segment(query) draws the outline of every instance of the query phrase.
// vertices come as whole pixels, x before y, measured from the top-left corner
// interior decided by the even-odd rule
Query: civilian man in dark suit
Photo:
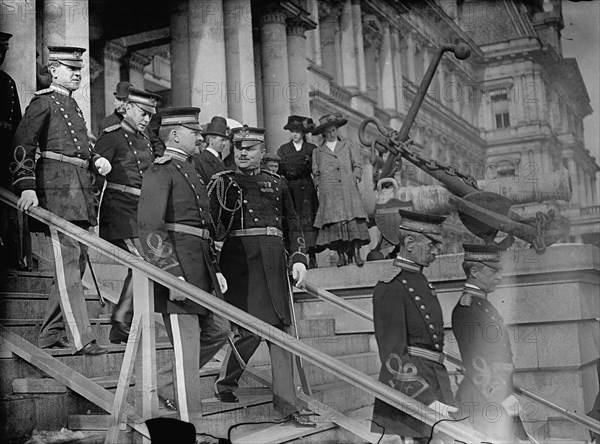
[[[15,162],[12,166],[14,191],[19,197],[18,206],[22,211],[38,205],[85,229],[95,226],[97,217],[92,189],[95,174],[106,175],[111,171],[110,162],[94,152],[89,143],[88,132],[82,112],[71,94],[80,87],[83,48],[71,47],[49,47],[49,70],[52,76],[51,88],[37,92],[27,108],[13,140]],[[93,355],[106,353],[107,349],[97,343],[89,321],[81,280],[86,264],[86,247],[54,228],[50,228],[52,260],[55,267],[55,276],[46,317],[43,323],[39,338],[40,348],[68,348],[70,344],[66,338],[64,315],[78,354],[88,354]],[[40,159],[35,164],[36,150],[39,146],[41,153]],[[55,246],[60,246],[60,257],[56,256]]]
[[[213,175],[226,169],[221,157],[227,137],[227,126],[225,118],[218,116],[214,116],[211,120],[206,129],[202,134],[206,148],[200,153],[195,155],[193,159],[194,166],[200,175],[204,183],[208,184]]]
[[[225,297],[228,302],[265,322],[285,331],[291,322],[290,289],[287,271],[288,267],[284,239],[291,232],[301,232],[288,187],[280,176],[260,168],[264,153],[264,129],[243,127],[233,130],[234,151],[236,170],[216,174],[209,185],[212,219],[223,228],[224,240],[220,258],[221,269],[229,284],[229,290]],[[313,427],[314,423],[299,413],[294,386],[292,355],[275,344],[268,343],[271,356],[271,365],[273,377],[273,396],[276,419],[291,417],[298,425]],[[223,363],[220,375],[216,383],[217,396],[223,402],[239,402],[234,392],[244,370],[230,351]],[[293,276],[298,285],[303,280],[306,270],[307,258],[303,250],[304,244],[302,237],[290,238],[288,240]],[[248,362],[260,343],[261,337],[239,326],[239,336],[235,341],[235,346],[244,362]]]
[[[428,406],[444,417],[458,409],[450,406],[454,401],[448,374],[443,362],[444,328],[441,307],[434,288],[421,271],[434,261],[442,243],[441,230],[442,217],[400,210],[401,217],[399,253],[391,268],[375,287],[373,298],[373,312],[375,333],[382,365],[378,380]],[[385,433],[413,439],[415,443],[426,443],[431,433],[431,427],[412,416],[401,411],[376,398],[374,406],[373,419],[372,431],[381,432],[379,425],[385,428]]]
[[[457,394],[460,410],[459,417],[469,417],[469,423],[477,430],[489,437],[510,443],[528,439],[519,416],[520,405],[513,393],[513,357],[509,331],[497,309],[488,301],[488,294],[494,291],[501,277],[500,249],[496,244],[488,245],[464,244],[464,261],[462,265],[467,278],[464,286],[463,293],[452,314],[452,328],[458,344],[466,374],[459,387]],[[493,420],[487,415],[492,411],[494,415]]]
[[[227,282],[220,272],[212,245],[213,227],[210,220],[209,203],[205,188],[190,161],[202,139],[198,122],[199,108],[173,108],[161,110],[161,137],[166,143],[165,155],[157,159],[144,175],[138,209],[138,225],[141,244],[146,260],[209,293],[214,289],[217,298],[227,291]],[[207,309],[189,300],[182,294],[160,287],[155,290],[155,309],[162,314],[168,334],[174,348],[176,398],[182,421],[189,421],[190,417],[201,412],[202,404],[199,388],[199,368],[211,359],[227,340],[227,333]]]
[[[128,96],[125,100],[124,119],[104,129],[95,147],[96,152],[109,160],[113,168],[106,178],[106,188],[103,195],[100,210],[100,237],[127,251],[136,257],[142,258],[138,237],[137,218],[138,202],[141,191],[143,174],[156,158],[146,131],[151,118],[156,112],[156,105],[161,96],[128,87]],[[133,317],[133,304],[132,271],[128,269],[119,300],[111,319],[112,326],[109,338],[112,343],[127,342],[128,335]]]

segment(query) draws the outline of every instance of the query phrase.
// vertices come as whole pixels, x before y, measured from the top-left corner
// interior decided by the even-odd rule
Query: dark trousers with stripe
[[[119,300],[113,312],[111,320],[126,324],[130,328],[133,318],[133,295],[132,270],[128,269],[120,295]],[[141,246],[138,238],[128,238],[126,239],[116,239],[110,241],[112,244],[128,252],[136,258],[143,259]]]
[[[50,236],[47,236],[48,244],[45,255],[54,266],[54,279],[47,306],[46,316],[43,322],[39,336],[39,346],[43,348],[50,346],[66,335],[65,321],[70,334],[71,343],[78,351],[97,337],[93,331],[89,320],[83,288],[81,280],[86,268],[87,247],[79,242],[60,232],[51,229]]]
[[[188,421],[190,414],[200,413],[202,408],[202,397],[199,388],[199,371],[221,348],[227,342],[228,330],[228,323],[210,313],[208,315],[186,314],[163,314],[166,329],[170,340],[174,348],[174,362],[172,366],[167,366],[157,372],[158,395],[171,399],[175,395],[182,420]]]
[[[274,344],[267,342],[271,359],[273,394],[273,403],[277,419],[281,419],[299,410],[296,404],[296,396],[294,384],[293,357],[291,353]],[[230,348],[222,365],[220,374],[215,384],[217,393],[232,392],[238,388],[239,380],[244,371]],[[239,337],[234,342],[236,349],[246,364],[260,345],[261,337],[243,328],[238,326]],[[286,327],[281,324],[273,327],[285,331]]]

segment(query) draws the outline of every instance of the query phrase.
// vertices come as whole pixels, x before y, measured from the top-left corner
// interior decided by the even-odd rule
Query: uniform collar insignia
[[[188,154],[181,150],[176,148],[170,147],[166,147],[164,154],[164,156],[168,156],[169,157],[180,161],[187,162],[190,156]]]
[[[459,303],[464,306],[470,306],[472,302],[472,298],[474,297],[487,300],[487,294],[482,290],[474,285],[470,284],[465,284],[463,290],[463,294],[460,299]]]
[[[58,93],[71,97],[72,93],[73,92],[64,87],[60,85],[52,83],[50,86],[50,88]]]
[[[402,257],[402,256],[398,255],[394,260],[393,264],[395,267],[399,267],[405,270],[420,273],[422,273],[423,269],[423,267],[419,265],[414,262]]]

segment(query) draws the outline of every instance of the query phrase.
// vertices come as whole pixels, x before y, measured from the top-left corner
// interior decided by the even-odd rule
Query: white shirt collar
[[[218,152],[212,148],[208,147],[207,146],[206,151],[207,151],[214,155],[216,157],[220,159],[220,156]]]

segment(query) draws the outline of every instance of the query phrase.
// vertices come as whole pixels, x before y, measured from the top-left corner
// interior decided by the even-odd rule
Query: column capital
[[[127,54],[127,50],[123,47],[110,41],[106,43],[104,50],[104,57],[109,60],[119,62]]]
[[[329,19],[338,20],[341,14],[343,7],[344,2],[336,2],[318,1],[318,7],[319,21]]]
[[[296,18],[289,18],[285,21],[287,26],[286,29],[288,35],[300,36],[305,37],[305,32],[311,29],[306,22],[300,19]]]
[[[286,14],[284,10],[279,6],[273,5],[266,8],[262,10],[260,18],[260,25],[273,24],[284,24],[285,26],[286,20]]]
[[[135,52],[131,52],[129,56],[129,63],[130,69],[135,70],[141,72],[143,71],[145,66],[151,62],[151,58]]]

